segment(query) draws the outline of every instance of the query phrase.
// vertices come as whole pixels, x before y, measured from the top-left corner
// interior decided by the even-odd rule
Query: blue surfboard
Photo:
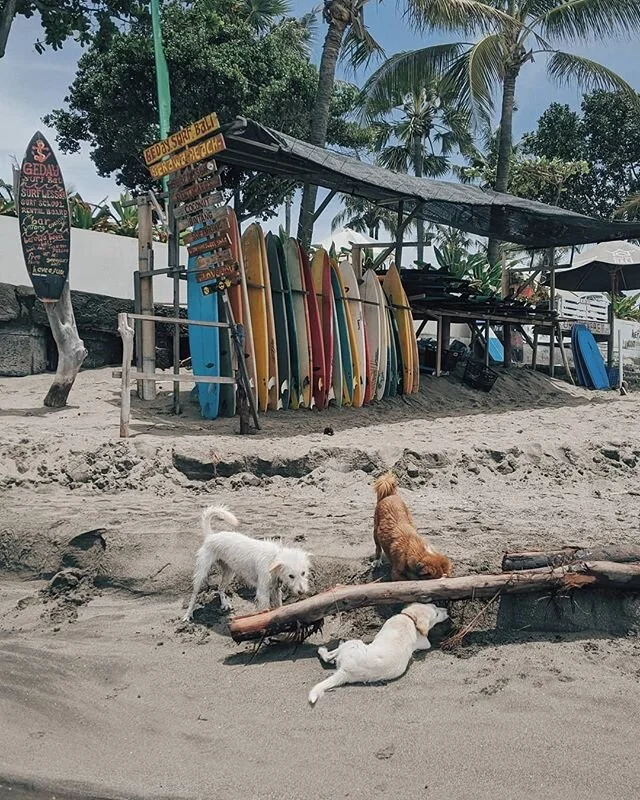
[[[584,366],[582,362],[582,357],[579,350],[576,337],[576,326],[574,325],[571,329],[571,347],[576,375],[578,384],[587,387],[588,383],[585,377],[584,370]]]
[[[605,367],[604,360],[593,335],[585,326],[575,326],[576,332],[576,340],[578,348],[584,364],[585,378],[587,378],[594,389],[609,389],[610,385],[609,378]]]
[[[220,376],[220,345],[218,328],[189,325],[188,332],[193,375]],[[187,280],[187,308],[188,318],[194,320],[218,322],[218,298],[216,290],[205,296],[202,291],[202,284],[197,283],[195,273],[197,256],[189,257]],[[202,416],[208,419],[216,419],[219,413],[220,385],[212,383],[196,383],[196,390]],[[195,230],[203,226],[196,225]]]
[[[343,397],[345,404],[351,405],[353,399],[353,364],[347,324],[345,303],[339,279],[336,273],[335,269],[331,268],[331,280],[335,303],[335,307],[339,333],[343,372]]]

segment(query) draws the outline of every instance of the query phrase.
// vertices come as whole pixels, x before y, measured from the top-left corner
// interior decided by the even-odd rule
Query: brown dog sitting
[[[433,550],[425,539],[418,535],[408,508],[397,492],[397,481],[393,473],[389,472],[377,479],[374,485],[377,497],[377,502],[374,515],[374,539],[376,546],[376,559],[379,565],[383,550],[391,564],[391,580],[414,580],[439,578],[451,575],[452,567],[450,560],[445,556]]]

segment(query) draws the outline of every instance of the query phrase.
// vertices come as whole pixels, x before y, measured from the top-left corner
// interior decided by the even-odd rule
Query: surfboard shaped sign
[[[42,302],[54,302],[59,300],[68,277],[70,256],[70,215],[66,191],[60,167],[53,151],[43,134],[37,131],[29,143],[21,167],[18,194],[18,211],[20,235],[25,263],[36,295]]]

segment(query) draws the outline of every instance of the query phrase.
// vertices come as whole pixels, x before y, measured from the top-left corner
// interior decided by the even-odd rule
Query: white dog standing
[[[255,540],[236,531],[213,531],[211,522],[216,518],[230,527],[237,527],[239,521],[225,506],[210,506],[201,514],[201,525],[205,539],[197,554],[193,582],[193,591],[188,608],[183,620],[190,621],[195,607],[198,594],[203,587],[214,564],[218,564],[221,570],[218,583],[221,607],[225,611],[231,609],[231,603],[225,592],[235,576],[245,584],[256,589],[256,604],[259,611],[282,605],[282,587],[291,595],[299,596],[308,593],[308,579],[310,567],[309,555],[299,548],[288,548],[273,540]]]
[[[331,652],[325,647],[318,648],[318,655],[326,663],[335,663],[337,668],[335,673],[312,688],[308,697],[309,702],[313,707],[328,689],[351,683],[368,683],[392,680],[399,677],[405,672],[414,651],[430,649],[431,645],[428,638],[429,631],[437,624],[449,618],[447,611],[432,604],[416,603],[406,606],[403,611],[387,620],[371,643],[367,645],[360,640],[350,640],[342,643]]]

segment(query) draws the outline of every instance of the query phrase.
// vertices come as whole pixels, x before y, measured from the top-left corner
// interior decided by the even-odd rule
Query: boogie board
[[[610,389],[610,384],[603,358],[593,335],[586,326],[579,325],[575,326],[576,332],[576,343],[584,365],[584,371],[585,377],[594,389]]]

